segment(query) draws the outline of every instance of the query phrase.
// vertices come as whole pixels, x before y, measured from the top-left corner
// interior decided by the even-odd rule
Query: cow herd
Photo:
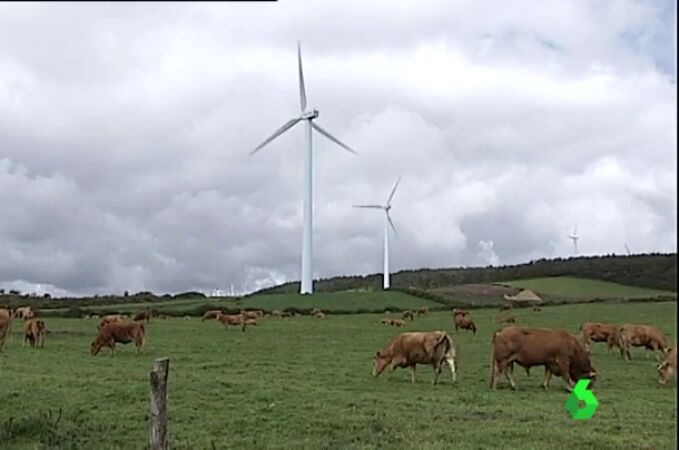
[[[605,342],[609,351],[616,346],[624,360],[631,360],[630,347],[643,347],[665,358],[656,368],[659,375],[659,383],[666,384],[676,373],[677,347],[669,344],[668,340],[660,330],[652,326],[632,324],[618,325],[595,322],[584,322],[578,335],[559,329],[535,328],[512,325],[496,330],[492,336],[490,388],[495,389],[502,373],[506,376],[512,388],[517,389],[513,373],[514,364],[521,366],[528,374],[532,367],[543,366],[545,371],[543,387],[547,388],[553,375],[562,377],[569,391],[579,379],[588,378],[594,384],[597,374],[590,357],[591,345],[595,342]],[[452,338],[445,331],[400,333],[381,350],[376,352],[373,362],[373,376],[378,377],[385,369],[408,368],[412,369],[412,382],[415,382],[415,367],[424,364],[433,366],[435,385],[444,364],[450,368],[454,383],[458,369],[456,348]],[[134,343],[137,354],[143,349],[145,342],[145,324],[151,320],[151,311],[145,310],[130,317],[123,314],[112,314],[101,317],[95,338],[90,344],[90,353],[95,356],[106,346],[114,355],[116,344]],[[0,352],[7,337],[11,337],[12,318],[24,318],[24,344],[29,343],[31,347],[42,347],[48,332],[44,322],[27,306],[15,310],[0,308]],[[203,315],[201,321],[216,320],[227,329],[231,326],[239,327],[244,333],[247,327],[257,326],[258,319],[268,316],[289,317],[297,314],[284,311],[242,311],[238,314],[227,314],[219,310],[210,310]],[[469,312],[459,309],[453,309],[454,331],[467,330],[475,335],[478,329]],[[401,319],[386,317],[381,320],[382,324],[405,328],[407,321],[429,314],[429,308],[404,311]],[[315,307],[310,313],[313,318],[324,318],[326,313]],[[514,316],[509,316],[495,322],[514,323]]]
[[[620,326],[595,322],[586,322],[581,326],[579,336],[565,330],[517,326],[513,325],[495,331],[492,338],[490,388],[496,390],[500,375],[505,374],[513,390],[517,388],[513,373],[514,364],[523,367],[528,374],[532,367],[543,366],[545,371],[543,387],[547,388],[553,375],[563,377],[567,390],[571,391],[578,380],[588,378],[593,386],[598,374],[592,363],[590,353],[592,342],[606,342],[609,350],[614,346],[619,348],[624,360],[631,360],[630,347],[643,347],[657,353],[665,359],[656,368],[660,384],[665,384],[676,374],[677,348],[670,345],[662,332],[654,326],[627,324]],[[432,365],[435,372],[433,383],[435,384],[444,362],[450,367],[454,382],[456,377],[456,352],[453,340],[443,331],[409,332],[399,334],[383,349],[376,352],[373,362],[373,376],[378,377],[387,367],[391,371],[408,367],[412,369],[412,382],[415,383],[415,369],[418,364]],[[461,329],[476,333],[477,327],[468,311],[453,309],[453,320],[456,334]],[[385,317],[380,323],[395,326],[396,319]],[[514,316],[509,316],[495,322],[514,323]],[[407,310],[403,316],[413,320],[417,313]],[[537,313],[542,309],[534,308]]]

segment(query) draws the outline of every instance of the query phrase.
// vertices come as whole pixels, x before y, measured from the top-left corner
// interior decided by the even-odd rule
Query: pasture
[[[667,386],[658,385],[654,357],[643,350],[634,348],[631,362],[623,362],[618,353],[606,354],[605,344],[593,344],[593,362],[600,374],[595,389],[600,405],[591,421],[576,421],[569,417],[563,405],[568,397],[562,378],[554,378],[548,391],[541,389],[542,368],[534,368],[528,378],[523,370],[515,370],[519,391],[511,391],[504,377],[497,392],[489,391],[491,333],[500,327],[491,321],[497,310],[472,310],[479,332],[454,334],[451,312],[435,312],[410,324],[404,329],[380,325],[381,314],[330,315],[323,320],[307,317],[262,319],[259,326],[243,333],[236,327],[226,330],[219,323],[185,319],[153,320],[147,327],[147,345],[143,354],[136,356],[132,345],[118,345],[118,354],[111,358],[106,350],[96,357],[89,356],[89,344],[96,333],[97,319],[46,319],[50,334],[43,349],[21,348],[21,321],[15,322],[13,339],[6,347],[0,363],[0,448],[5,449],[61,448],[114,449],[144,449],[148,442],[149,372],[155,357],[170,356],[169,403],[171,444],[173,449],[274,448],[324,448],[341,449],[398,448],[408,449],[479,448],[563,449],[676,448],[676,381]],[[399,332],[444,329],[452,336],[459,353],[458,383],[452,386],[449,372],[443,371],[438,386],[431,386],[432,369],[420,365],[416,385],[411,385],[409,371],[401,369],[372,379],[372,355]],[[656,324],[676,343],[676,302],[547,306],[541,313],[525,309],[511,311],[520,324],[576,330],[586,320]]]
[[[598,298],[602,299],[613,298],[625,299],[650,298],[663,296],[676,297],[676,293],[667,291],[626,285],[599,280],[565,276],[516,280],[500,283],[495,283],[517,288],[528,289],[546,296],[561,297],[576,299],[591,299]]]

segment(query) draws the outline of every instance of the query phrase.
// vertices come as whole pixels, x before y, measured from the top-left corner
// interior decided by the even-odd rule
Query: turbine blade
[[[398,233],[392,220],[388,211],[386,212],[387,218],[387,219],[392,229],[397,236],[398,236]]]
[[[577,231],[578,227],[577,223],[574,230],[573,236],[577,236]]]
[[[268,138],[253,150],[249,153],[252,155],[258,151],[263,147],[285,132],[286,131],[291,128],[300,121],[303,119],[299,118],[293,118],[288,121]]]
[[[399,183],[400,183],[401,177],[399,176],[388,198],[386,205],[389,206]]]
[[[352,205],[353,207],[358,208],[364,208],[379,209],[383,209],[383,206],[379,205]]]
[[[298,54],[298,65],[299,79],[300,101],[301,111],[303,112],[306,110],[307,102],[303,72],[302,64],[301,49],[301,44],[298,40],[297,46]]]
[[[355,155],[357,155],[357,153],[352,149],[337,139],[324,129],[314,122],[312,120],[311,124],[314,129],[329,139],[337,144],[351,153]]]

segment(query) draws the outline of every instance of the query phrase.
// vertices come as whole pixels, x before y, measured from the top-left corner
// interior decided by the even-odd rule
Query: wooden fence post
[[[168,450],[167,415],[167,383],[169,372],[169,358],[166,357],[154,360],[153,370],[150,373],[151,396],[150,411],[150,422],[151,426],[150,441],[150,450]]]

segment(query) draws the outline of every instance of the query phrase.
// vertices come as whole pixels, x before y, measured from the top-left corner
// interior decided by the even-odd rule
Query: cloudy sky
[[[626,243],[633,252],[677,251],[676,10],[675,1],[549,1],[517,0],[502,6],[496,0],[356,1],[329,2],[281,0],[277,3],[129,4],[0,4],[0,288],[79,294],[148,290],[159,292],[250,290],[277,282],[300,279],[303,127],[298,126],[250,158],[248,152],[299,111],[295,41],[301,39],[309,104],[321,111],[318,123],[358,151],[356,158],[317,134],[314,138],[314,276],[320,277],[381,272],[383,223],[380,211],[352,209],[351,204],[384,202],[398,176],[403,178],[393,200],[392,215],[399,234],[391,240],[392,269],[517,263],[573,254],[572,244],[566,237],[577,224],[581,254],[624,253]]]

